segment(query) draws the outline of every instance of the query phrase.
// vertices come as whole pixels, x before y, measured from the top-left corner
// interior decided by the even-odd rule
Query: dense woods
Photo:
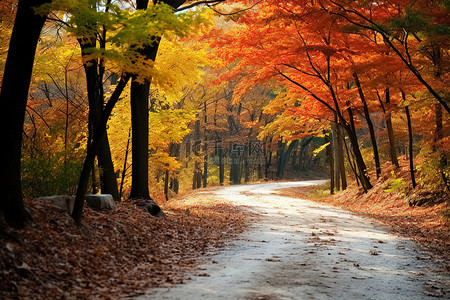
[[[111,194],[116,201],[129,198],[151,199],[164,194],[166,199],[182,190],[215,184],[238,183],[264,179],[283,179],[287,172],[298,177],[313,165],[328,167],[331,180],[331,193],[347,187],[347,177],[353,178],[366,193],[381,174],[381,164],[388,160],[398,167],[398,156],[405,155],[410,158],[411,189],[408,182],[402,182],[403,192],[410,193],[418,184],[420,189],[448,189],[448,91],[447,87],[448,31],[446,1],[384,1],[357,5],[343,1],[292,2],[280,5],[270,1],[213,1],[204,8],[192,1],[173,14],[185,1],[167,1],[163,3],[102,1],[92,2],[9,1],[2,4],[2,104],[4,108],[5,154],[2,158],[8,174],[2,182],[5,195],[1,208],[10,224],[23,225],[27,218],[22,199],[55,194],[78,194],[73,217],[81,223],[82,200],[87,191]],[[373,168],[377,179],[369,178],[368,171]]]
[[[81,225],[86,194],[111,194],[115,202],[144,201],[152,215],[162,215],[160,205],[178,194],[202,187],[272,180],[330,178],[329,194],[338,193],[354,183],[361,194],[369,192],[378,181],[387,182],[388,190],[409,196],[411,205],[424,204],[419,195],[438,195],[428,201],[438,203],[447,200],[450,189],[449,13],[449,1],[401,0],[376,1],[318,0],[313,1],[233,0],[202,1],[94,0],[9,0],[0,2],[0,104],[3,115],[0,122],[2,141],[0,215],[9,226],[21,228],[33,220],[26,202],[42,196],[61,195],[75,196],[71,215],[77,225]],[[400,176],[399,160],[408,162],[409,176]],[[386,165],[393,166],[391,174],[381,173]]]

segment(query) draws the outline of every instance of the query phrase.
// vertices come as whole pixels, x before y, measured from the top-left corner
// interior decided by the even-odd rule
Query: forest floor
[[[98,212],[85,207],[83,223],[82,227],[77,227],[66,212],[48,202],[38,201],[31,201],[26,204],[35,220],[24,229],[18,230],[8,228],[0,220],[0,299],[117,299],[146,293],[150,287],[170,286],[184,281],[189,271],[195,271],[198,264],[204,261],[215,248],[226,246],[236,235],[244,230],[247,218],[241,209],[228,204],[224,200],[217,201],[209,196],[199,194],[194,197],[187,195],[181,199],[163,204],[167,218],[157,218],[129,203],[119,203],[114,210]]]
[[[118,299],[134,297],[141,299],[324,299],[336,298],[357,299],[427,299],[433,297],[450,298],[450,232],[444,214],[447,210],[446,204],[424,207],[409,207],[403,194],[384,192],[388,184],[381,179],[367,195],[362,195],[355,186],[333,197],[321,197],[317,194],[324,190],[323,181],[281,182],[201,189],[162,204],[167,218],[156,218],[128,203],[121,203],[112,211],[97,212],[86,208],[82,227],[77,227],[67,213],[47,202],[29,201],[27,205],[35,220],[23,230],[10,229],[0,222],[0,299]],[[420,244],[409,242],[410,238]]]

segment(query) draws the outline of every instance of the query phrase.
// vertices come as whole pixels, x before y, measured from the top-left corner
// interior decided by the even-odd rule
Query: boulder
[[[48,200],[52,201],[53,205],[54,205],[63,209],[69,213],[70,214],[72,213],[74,205],[75,200],[75,196],[61,195],[56,195],[52,196],[48,196],[36,198],[36,200],[41,200],[45,201]]]
[[[153,216],[160,217],[164,217],[166,216],[162,209],[152,200],[150,200],[144,199],[134,200],[134,204],[139,207],[150,213]]]
[[[113,210],[115,207],[115,202],[111,194],[91,194],[86,196],[86,202],[87,206],[95,210]]]

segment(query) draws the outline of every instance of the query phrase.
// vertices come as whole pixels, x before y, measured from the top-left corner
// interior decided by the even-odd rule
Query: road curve
[[[275,191],[284,188],[322,183],[319,181],[303,181],[297,182],[270,183],[224,187],[212,193],[238,205],[245,206],[258,215],[254,224],[232,246],[221,249],[211,262],[202,266],[202,276],[193,276],[192,280],[169,289],[165,288],[155,289],[153,295],[141,296],[135,299],[322,299],[425,299],[450,298],[449,278],[435,271],[438,267],[434,265],[425,254],[417,252],[415,244],[403,238],[388,233],[387,229],[361,216],[305,200],[277,195]]]

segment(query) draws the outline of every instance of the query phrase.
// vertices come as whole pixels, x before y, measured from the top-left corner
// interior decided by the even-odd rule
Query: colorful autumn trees
[[[291,1],[287,3],[272,1],[233,1],[256,6],[252,9],[241,12],[236,25],[228,32],[211,32],[215,54],[220,56],[225,62],[235,65],[222,79],[229,79],[238,75],[245,77],[238,86],[234,96],[237,102],[242,94],[256,84],[274,79],[287,88],[287,97],[292,99],[290,108],[280,107],[282,113],[298,116],[298,120],[315,119],[331,123],[334,135],[339,137],[334,146],[337,154],[343,151],[339,143],[343,136],[339,128],[344,130],[351,147],[360,183],[366,191],[371,188],[365,160],[362,155],[354,117],[359,113],[368,127],[377,176],[380,172],[379,152],[372,118],[381,112],[385,113],[392,163],[397,164],[395,141],[390,116],[397,106],[408,105],[401,97],[402,92],[412,96],[415,102],[426,98],[425,91],[447,110],[445,77],[433,78],[428,70],[443,70],[432,60],[426,61],[425,56],[436,56],[448,61],[448,48],[446,44],[448,26],[441,16],[448,8],[440,1],[384,1],[369,3],[362,1]],[[302,132],[306,133],[314,128],[304,128]],[[274,102],[285,101],[279,97]],[[337,155],[338,161],[343,155]],[[299,134],[291,131],[291,135]]]
[[[206,21],[201,11],[192,10],[175,14],[175,9],[187,1],[178,1],[152,2],[150,6],[147,1],[137,1],[139,11],[133,11],[133,2],[93,1],[25,1],[19,1],[19,7],[9,49],[10,54],[7,58],[0,97],[8,115],[2,128],[9,128],[5,134],[8,153],[1,158],[6,160],[4,164],[9,173],[2,182],[7,195],[2,203],[1,210],[6,216],[9,223],[20,226],[24,223],[26,215],[23,205],[20,181],[21,138],[30,79],[36,45],[42,28],[49,12],[53,12],[50,19],[63,25],[79,42],[86,74],[90,113],[89,112],[90,130],[87,156],[81,175],[73,216],[78,224],[81,220],[82,209],[90,173],[96,156],[101,166],[104,189],[118,199],[117,184],[105,132],[106,124],[113,109],[128,81],[132,76],[135,83],[145,82],[147,90],[152,78],[167,86],[171,85],[170,78],[165,76],[170,73],[155,73],[153,66],[157,48],[152,46],[156,40],[158,45],[162,35],[168,38],[185,35],[194,28],[201,26]],[[105,73],[111,76],[118,75],[117,85],[106,103],[104,85]],[[148,162],[148,142],[140,136],[144,143],[143,158]],[[142,51],[147,46],[153,48],[154,56],[146,57]],[[146,164],[135,163],[133,168],[137,167],[144,173],[149,172]],[[136,125],[144,128],[144,136],[148,136],[148,118],[144,118],[144,124]],[[149,112],[145,109],[140,109],[134,115],[139,114],[145,117]],[[148,103],[148,91],[147,96],[141,97],[137,102]],[[150,198],[142,193],[136,196]],[[142,144],[139,138],[134,144]],[[148,179],[144,184],[148,190]],[[134,157],[140,157],[136,151]],[[31,24],[32,30],[26,28]],[[13,100],[20,97],[20,101]]]

